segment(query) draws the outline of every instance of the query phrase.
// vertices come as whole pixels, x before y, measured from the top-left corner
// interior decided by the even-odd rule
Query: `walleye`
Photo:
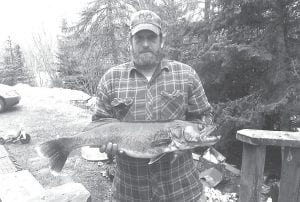
[[[164,153],[180,150],[185,150],[192,149],[196,147],[210,146],[216,143],[220,137],[209,135],[215,130],[216,126],[214,125],[204,125],[199,127],[199,124],[191,122],[178,120],[171,120],[173,121],[157,122],[121,122],[117,121],[101,122],[96,122],[89,125],[86,129],[74,136],[70,137],[64,137],[48,141],[41,144],[37,147],[37,150],[41,156],[49,158],[50,162],[50,169],[56,172],[60,172],[64,165],[70,152],[75,149],[85,146],[98,146],[105,145],[110,142],[118,144],[118,148],[123,151],[129,156],[137,158],[143,158],[156,159]]]

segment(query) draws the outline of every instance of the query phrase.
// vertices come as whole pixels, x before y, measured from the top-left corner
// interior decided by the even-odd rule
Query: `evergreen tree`
[[[13,43],[9,36],[6,42],[6,46],[4,52],[4,57],[3,55],[4,61],[3,68],[1,69],[1,73],[0,82],[9,85],[14,85],[18,83],[22,83],[33,84],[33,78],[31,75],[29,70],[25,67],[23,54],[19,45],[17,44],[13,44]]]
[[[203,81],[210,101],[214,104],[216,115],[216,121],[221,125],[220,130],[226,142],[222,141],[222,146],[227,147],[227,152],[235,138],[235,131],[242,128],[250,128],[276,130],[288,130],[288,117],[294,114],[300,115],[299,101],[295,101],[300,92],[299,62],[300,22],[300,2],[296,0],[266,0],[262,1],[252,0],[221,0],[211,1],[215,6],[206,24],[202,21],[198,22],[192,28],[190,36],[195,36],[205,30],[209,30],[209,34],[204,46],[200,52],[193,54],[193,64]]]
[[[116,1],[100,0],[92,2],[82,13],[80,21],[75,26],[66,28],[68,26],[65,26],[59,45],[59,50],[58,54],[61,76],[71,88],[81,89],[91,94],[95,92],[98,83],[101,76],[109,67],[127,61],[129,56],[128,35],[128,20],[130,5],[123,1]]]
[[[156,1],[143,1],[131,0],[117,1],[99,0],[93,2],[82,12],[80,21],[74,27],[69,27],[66,22],[63,22],[62,31],[63,34],[60,36],[58,57],[59,59],[59,69],[61,77],[65,80],[66,87],[80,89],[93,94],[95,91],[99,80],[101,76],[109,67],[128,61],[130,56],[128,39],[129,31],[129,18],[132,12],[142,9],[149,9],[158,13],[162,18],[166,20],[163,26],[166,33],[168,35],[165,48],[167,56],[172,59],[181,60],[188,50],[182,44],[182,40],[183,36],[186,32],[186,21],[179,19],[187,9],[186,3],[182,3],[175,1],[164,1],[158,4]]]

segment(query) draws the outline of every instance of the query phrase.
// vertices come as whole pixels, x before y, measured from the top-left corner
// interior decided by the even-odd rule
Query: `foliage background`
[[[61,27],[62,34],[58,36],[58,51],[53,53],[48,43],[44,42],[40,36],[35,37],[35,50],[31,52],[33,60],[29,63],[39,67],[32,71],[36,78],[42,72],[48,73],[52,86],[82,90],[94,96],[100,78],[108,68],[131,59],[128,41],[129,19],[131,13],[141,9],[149,9],[159,14],[164,21],[163,28],[166,38],[164,49],[167,58],[177,60],[191,65],[197,72],[202,80],[207,95],[214,108],[216,122],[220,125],[218,133],[222,134],[222,139],[216,147],[228,157],[233,156],[240,160],[240,143],[235,141],[235,134],[237,130],[244,128],[250,128],[276,130],[291,130],[290,115],[300,115],[299,97],[300,83],[300,0],[191,0],[187,1],[169,0],[96,0],[90,1],[82,11],[81,18],[76,24],[68,25],[67,19],[62,20]],[[5,58],[1,65],[8,75],[10,71],[20,71],[26,69],[20,62],[8,63]],[[6,48],[6,58],[11,51]]]

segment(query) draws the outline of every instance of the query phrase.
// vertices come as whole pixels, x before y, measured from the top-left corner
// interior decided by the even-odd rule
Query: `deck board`
[[[245,129],[237,131],[236,138],[241,141],[244,142],[254,145],[269,145],[287,147],[300,147],[300,132],[280,131],[260,130],[248,129]]]

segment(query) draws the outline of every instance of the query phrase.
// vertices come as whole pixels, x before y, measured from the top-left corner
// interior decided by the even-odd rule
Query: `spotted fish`
[[[173,121],[153,122],[121,122],[117,121],[95,122],[91,124],[83,131],[71,137],[63,137],[45,142],[36,147],[39,154],[49,159],[51,170],[57,172],[61,171],[71,151],[84,146],[92,146],[99,147],[110,142],[118,144],[118,148],[123,151],[129,156],[137,158],[149,158],[151,163],[152,162],[164,153],[172,152],[178,150],[187,150],[199,147],[210,146],[214,144],[219,140],[218,136],[210,135],[216,129],[216,125],[201,125],[192,122],[177,120],[171,120]]]

